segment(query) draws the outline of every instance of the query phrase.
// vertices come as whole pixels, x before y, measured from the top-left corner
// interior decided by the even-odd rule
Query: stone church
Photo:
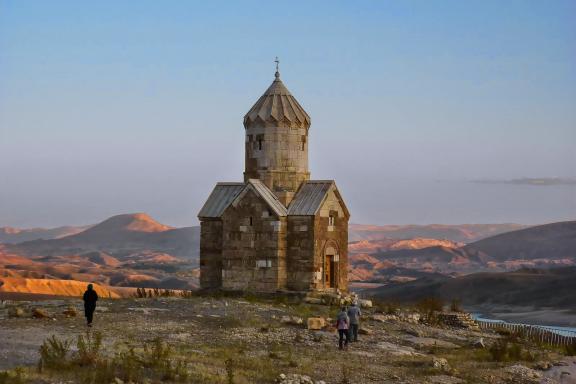
[[[201,225],[200,254],[200,288],[255,292],[336,290],[347,291],[347,253],[349,212],[333,180],[311,180],[308,165],[308,136],[311,118],[284,85],[277,68],[274,81],[244,117],[245,137],[245,161],[244,182],[218,182],[198,215]]]

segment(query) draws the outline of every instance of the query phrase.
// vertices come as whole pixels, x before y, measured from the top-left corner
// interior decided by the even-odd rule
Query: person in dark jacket
[[[356,302],[353,302],[351,307],[349,308],[347,313],[350,320],[350,338],[352,342],[357,342],[358,338],[359,320],[361,316],[361,312],[359,307]]]
[[[350,322],[349,318],[347,314],[346,307],[342,307],[340,311],[337,316],[336,327],[338,331],[339,335],[339,349],[341,350],[347,348],[349,340],[349,328]]]
[[[98,295],[94,289],[92,284],[89,284],[83,296],[85,316],[87,320],[88,327],[92,327],[93,315],[96,308],[96,303],[98,299]]]

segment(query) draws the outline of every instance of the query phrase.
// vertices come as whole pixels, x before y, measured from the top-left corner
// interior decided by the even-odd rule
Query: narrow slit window
[[[334,224],[334,216],[329,216],[329,220],[328,224],[329,226],[333,226]]]
[[[301,139],[301,150],[304,151],[305,149],[306,140],[306,136],[302,136]]]
[[[249,217],[249,225],[252,226],[253,226],[253,217]]]
[[[259,139],[258,142],[258,150],[262,150],[262,139]]]

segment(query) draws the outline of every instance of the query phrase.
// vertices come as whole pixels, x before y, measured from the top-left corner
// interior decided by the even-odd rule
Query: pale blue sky
[[[576,1],[299,1],[281,2],[259,1],[0,1],[0,225],[33,226],[94,223],[116,213],[146,211],[164,223],[181,226],[197,224],[196,214],[215,182],[241,180],[243,168],[243,115],[273,80],[274,56],[280,56],[282,79],[311,116],[310,162],[313,179],[335,178],[352,211],[352,222],[377,223],[548,222],[576,217],[576,187],[572,186],[537,186],[469,183],[478,179],[511,179],[525,177],[576,177]]]

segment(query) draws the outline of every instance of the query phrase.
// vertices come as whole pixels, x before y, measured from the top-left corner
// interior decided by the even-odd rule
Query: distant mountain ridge
[[[446,243],[413,239],[409,241],[395,241],[390,239],[378,240],[364,240],[351,244],[349,249],[351,263],[350,274],[353,279],[359,278],[373,282],[381,282],[394,281],[400,277],[413,279],[425,273],[451,275],[461,275],[479,272],[497,272],[510,271],[522,268],[544,268],[576,265],[576,221],[570,221],[536,226],[500,234],[464,245],[456,243]],[[358,255],[371,256],[357,263]],[[392,271],[404,272],[403,276],[392,275]]]
[[[441,224],[419,225],[382,225],[384,226],[373,225],[351,224],[349,230],[349,239],[351,242],[363,240],[402,239],[424,238],[443,239],[461,243],[468,243],[499,234],[529,227],[528,226],[519,224],[509,223],[503,224],[471,224],[451,225]]]
[[[354,224],[350,226],[349,275],[351,281],[378,283],[399,283],[417,279],[464,275],[481,271],[506,271],[526,267],[543,267],[576,265],[574,253],[576,234],[575,221],[530,227],[514,224],[428,225],[388,226],[380,227]],[[59,238],[34,240],[13,244],[0,244],[0,277],[55,278],[94,281],[107,285],[184,288],[195,286],[197,282],[200,233],[199,227],[175,228],[158,222],[145,213],[115,215],[95,225],[88,226],[67,236],[61,236],[63,232],[53,231]],[[437,239],[426,235],[439,235]]]
[[[60,227],[47,229],[43,228],[22,229],[10,227],[0,227],[0,243],[18,243],[28,241],[43,239],[55,239],[76,234],[90,228],[90,226],[64,226]]]
[[[48,256],[82,252],[99,251],[115,254],[117,258],[121,258],[132,253],[140,250],[164,252],[191,260],[198,258],[199,228],[193,227],[175,228],[159,223],[146,214],[141,213],[116,215],[79,233],[57,239],[28,241],[14,245],[10,248],[16,252],[31,256]]]

